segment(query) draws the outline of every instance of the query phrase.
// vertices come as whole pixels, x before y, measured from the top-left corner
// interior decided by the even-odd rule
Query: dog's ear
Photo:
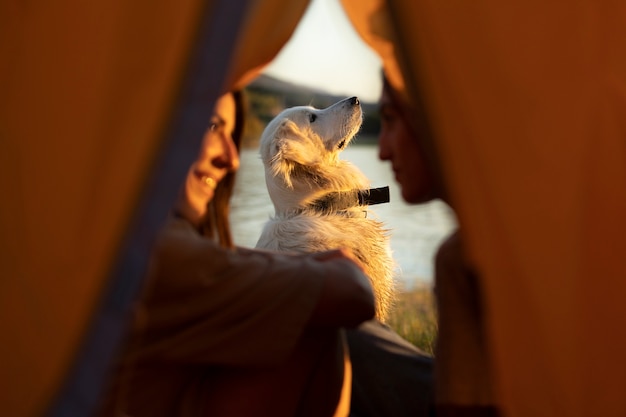
[[[300,129],[298,125],[289,119],[285,119],[280,124],[275,133],[273,146],[275,147],[271,163],[273,175],[283,177],[287,186],[291,188],[292,186],[291,176],[298,165],[309,167],[313,167],[319,165],[322,161],[323,149],[319,149],[320,145],[320,141],[313,140],[311,137],[312,132],[308,132]]]
[[[291,161],[298,164],[308,166],[315,166],[322,162],[322,149],[319,149],[319,141],[315,141],[311,136],[313,133],[308,130],[301,129],[296,123],[286,118],[278,128],[275,136],[276,140],[277,152],[283,160]]]

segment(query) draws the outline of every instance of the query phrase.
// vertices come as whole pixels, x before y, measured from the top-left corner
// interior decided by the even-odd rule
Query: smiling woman
[[[234,141],[235,125],[236,104],[234,95],[228,94],[220,98],[217,102],[197,158],[189,169],[180,198],[176,204],[175,210],[180,214],[198,227],[206,216],[207,210],[207,202],[212,200],[219,182],[229,174],[237,170],[239,166],[239,157],[237,148],[240,140]]]
[[[101,416],[124,415],[156,417],[210,415],[214,416],[253,415],[294,416],[300,410],[308,410],[314,415],[348,414],[351,370],[345,345],[343,328],[357,326],[374,315],[374,301],[371,286],[353,255],[348,250],[331,250],[303,256],[283,255],[234,247],[230,238],[228,205],[232,189],[226,180],[232,178],[239,165],[238,145],[242,121],[236,110],[240,105],[239,95],[227,94],[218,100],[198,156],[189,169],[173,214],[160,231],[152,255],[148,285],[142,293],[128,338],[119,357],[120,365],[104,401]],[[272,328],[272,338],[266,337],[268,328]]]

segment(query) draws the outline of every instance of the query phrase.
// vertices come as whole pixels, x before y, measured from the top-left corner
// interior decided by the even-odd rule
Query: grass
[[[397,298],[395,305],[387,318],[386,323],[392,328],[401,336],[422,350],[432,355],[437,334],[437,316],[434,295],[431,287],[426,286],[399,292]]]

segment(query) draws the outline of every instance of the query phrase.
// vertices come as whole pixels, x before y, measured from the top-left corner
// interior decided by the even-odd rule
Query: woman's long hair
[[[230,225],[230,202],[232,195],[236,176],[236,172],[231,171],[219,182],[214,192],[214,196],[209,202],[207,206],[207,213],[201,227],[202,233],[206,236],[217,238],[221,246],[231,248],[235,247],[234,246]],[[232,138],[239,153],[244,129],[246,107],[243,92],[239,90],[231,93],[233,96],[235,104],[235,123]]]

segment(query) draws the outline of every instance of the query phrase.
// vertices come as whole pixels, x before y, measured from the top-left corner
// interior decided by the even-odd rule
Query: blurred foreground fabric
[[[626,363],[620,358],[626,349],[625,305],[626,165],[626,5],[619,2],[585,1],[566,5],[532,1],[433,2],[424,0],[341,0],[359,34],[380,54],[394,81],[424,114],[433,133],[432,151],[453,198],[471,257],[481,274],[488,317],[488,336],[500,401],[507,416],[617,416],[626,414]],[[51,3],[3,2],[0,6],[0,170],[0,335],[0,373],[4,376],[0,396],[4,414],[13,416],[88,415],[95,403],[141,281],[152,239],[198,146],[213,101],[223,91],[250,81],[290,37],[308,2],[301,0],[134,2],[112,1],[80,2],[61,0]]]

